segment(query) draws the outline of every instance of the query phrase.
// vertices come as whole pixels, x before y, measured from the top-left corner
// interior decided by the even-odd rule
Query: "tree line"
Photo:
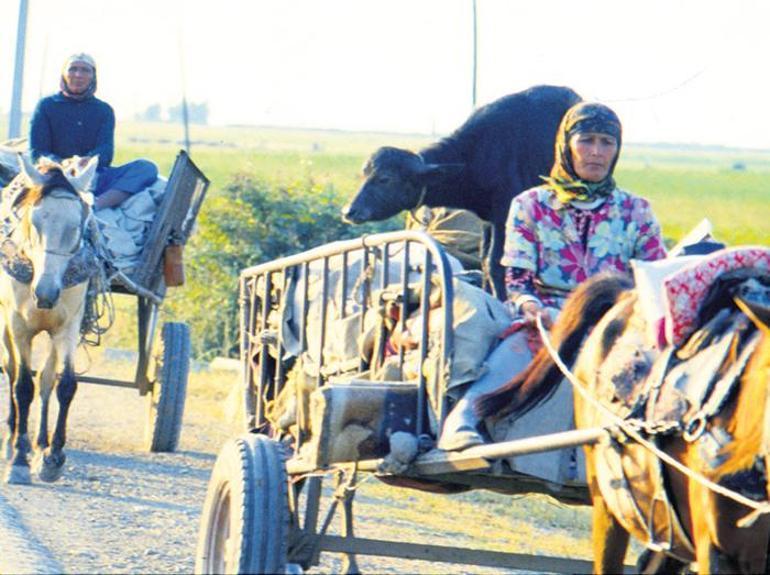
[[[149,122],[161,122],[165,121],[173,123],[181,123],[184,119],[184,107],[187,106],[188,123],[195,124],[204,125],[208,124],[209,110],[207,102],[181,102],[165,109],[158,103],[152,104],[142,111],[135,114],[134,118],[136,121]]]

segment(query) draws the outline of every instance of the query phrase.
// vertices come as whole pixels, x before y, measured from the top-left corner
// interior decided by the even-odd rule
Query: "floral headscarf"
[[[589,201],[609,195],[616,186],[612,175],[620,153],[622,130],[620,122],[615,112],[603,104],[582,102],[575,105],[566,112],[558,129],[555,146],[555,161],[549,176],[542,178],[554,191],[560,201],[564,204],[574,201]],[[601,182],[588,182],[581,180],[575,171],[569,141],[576,133],[592,132],[611,135],[617,139],[618,150],[610,166],[607,176]]]
[[[83,100],[94,95],[97,85],[96,65],[93,57],[85,53],[79,53],[71,56],[66,60],[62,69],[60,80],[60,89],[62,93],[69,98]],[[66,80],[66,76],[70,66],[75,63],[82,63],[90,66],[93,70],[93,76],[91,82],[84,92],[77,94],[70,92]]]

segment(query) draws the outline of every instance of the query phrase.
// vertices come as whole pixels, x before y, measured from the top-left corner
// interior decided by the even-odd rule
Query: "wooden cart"
[[[448,411],[446,390],[453,356],[453,286],[449,260],[437,243],[423,232],[407,231],[374,235],[326,245],[307,252],[243,270],[240,277],[241,337],[246,433],[229,441],[220,453],[213,470],[202,515],[196,559],[196,573],[282,573],[293,563],[305,569],[318,564],[321,552],[343,553],[349,571],[356,571],[355,554],[365,554],[550,572],[591,572],[591,564],[586,561],[355,537],[353,526],[353,500],[357,473],[373,473],[389,484],[448,492],[479,488],[512,494],[542,492],[568,503],[588,504],[586,484],[561,485],[561,489],[492,463],[504,457],[591,444],[607,433],[602,429],[576,430],[519,440],[482,445],[454,453],[430,449]],[[400,310],[401,330],[408,315],[420,318],[419,366],[430,360],[438,368],[407,381],[370,381],[375,362],[383,362],[383,345],[374,345],[370,356],[362,357],[357,369],[343,377],[326,363],[328,342],[351,334],[339,321],[360,322],[355,335],[365,334],[367,308],[380,305],[387,299]],[[315,388],[309,405],[295,394],[296,418],[290,434],[270,423],[266,415],[286,385],[299,357],[315,357]],[[341,455],[336,444],[345,433],[340,424],[346,408],[357,409],[368,401],[373,409],[358,411],[358,424],[367,412],[375,432],[352,456]],[[420,454],[405,467],[393,469],[387,438],[400,430],[415,436]],[[334,478],[337,489],[325,517],[321,517],[324,478]],[[326,534],[331,520],[339,510],[344,524],[341,536]],[[400,274],[391,274],[394,252],[401,253]],[[443,306],[431,308],[429,294],[439,293]],[[440,335],[432,327],[431,314],[440,314]],[[398,355],[399,371],[404,374],[404,352]],[[409,270],[416,270],[420,278],[415,285]]]
[[[156,338],[158,313],[166,293],[163,269],[164,252],[169,245],[184,246],[191,234],[208,187],[209,181],[184,151],[180,151],[175,161],[159,206],[137,265],[130,274],[118,272],[111,281],[112,293],[136,295],[137,299],[138,355],[134,380],[130,381],[111,379],[94,375],[80,375],[78,381],[85,383],[94,383],[138,389],[140,394],[147,397],[147,418],[145,428],[145,446],[151,451],[162,452],[176,450],[182,422],[190,360],[190,342],[189,325],[179,322],[164,322],[160,332],[160,338]]]

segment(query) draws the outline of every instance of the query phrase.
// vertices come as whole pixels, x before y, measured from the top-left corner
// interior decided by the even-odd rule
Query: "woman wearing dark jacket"
[[[96,209],[115,206],[154,182],[158,175],[157,167],[151,161],[140,159],[121,166],[113,167],[115,116],[110,105],[94,96],[97,84],[95,60],[87,54],[81,53],[72,56],[65,62],[60,80],[60,91],[39,101],[32,117],[30,129],[30,149],[33,161],[48,158],[57,162],[75,156],[82,158],[83,163],[93,156],[98,156],[99,160],[94,192]]]

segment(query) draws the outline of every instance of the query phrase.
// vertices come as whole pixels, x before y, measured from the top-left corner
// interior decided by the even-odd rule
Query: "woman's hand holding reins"
[[[539,302],[531,300],[522,304],[519,308],[519,314],[526,324],[534,326],[536,325],[536,318],[540,316],[543,324],[547,329],[551,328],[553,322],[552,321],[551,316]]]

